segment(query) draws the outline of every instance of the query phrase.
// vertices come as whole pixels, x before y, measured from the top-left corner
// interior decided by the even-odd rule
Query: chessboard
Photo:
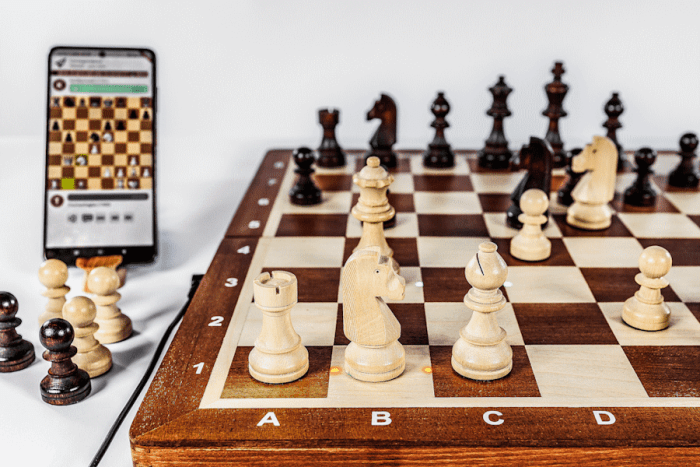
[[[400,151],[388,199],[397,212],[395,226],[385,231],[407,286],[403,302],[386,301],[402,326],[400,340],[406,351],[406,370],[399,378],[383,383],[361,383],[344,373],[343,301],[339,283],[342,267],[361,237],[361,225],[349,212],[360,194],[351,177],[363,166],[363,152],[348,150],[348,165],[338,169],[317,168],[314,177],[323,194],[323,203],[312,206],[291,205],[288,193],[295,180],[290,150],[269,151],[239,207],[132,424],[130,434],[134,466],[254,463],[355,464],[497,463],[504,465],[630,463],[685,464],[700,452],[700,190],[667,187],[666,176],[681,159],[671,151],[660,151],[652,179],[660,194],[651,209],[623,205],[620,193],[635,180],[631,170],[618,174],[612,226],[604,231],[582,231],[566,225],[566,208],[557,204],[554,190],[545,234],[552,240],[552,254],[545,262],[527,263],[509,256],[509,239],[518,232],[506,226],[505,212],[522,173],[479,169],[475,151],[456,151],[456,166],[450,169],[424,169],[420,151]],[[509,303],[496,315],[513,350],[513,371],[506,377],[488,383],[461,378],[450,366],[451,349],[471,314],[462,301],[469,288],[464,269],[482,241],[494,241],[508,266],[508,278],[502,290]],[[262,271],[285,270],[297,275],[299,300],[291,313],[293,325],[309,352],[310,368],[305,376],[295,382],[277,385],[256,382],[248,373],[248,355],[261,328],[262,314],[253,302],[253,281]],[[674,262],[663,295],[672,312],[670,326],[661,332],[643,332],[621,322],[622,303],[639,289],[634,279],[642,249],[657,244],[670,251]],[[562,169],[554,171],[552,187],[555,191],[565,178]]]
[[[147,97],[74,96],[51,97],[49,104],[49,119],[47,143],[47,188],[53,190],[66,190],[81,189],[92,190],[115,189],[151,189],[153,184],[153,116],[152,99]]]

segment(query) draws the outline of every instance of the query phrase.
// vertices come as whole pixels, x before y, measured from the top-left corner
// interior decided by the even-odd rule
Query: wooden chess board
[[[92,189],[151,189],[153,178],[153,116],[152,99],[135,97],[65,96],[50,98],[49,111],[47,175],[47,187],[52,190]]]
[[[389,304],[402,326],[401,342],[406,349],[406,370],[398,379],[383,383],[362,383],[343,372],[343,354],[348,342],[342,331],[341,267],[360,238],[361,226],[349,213],[359,194],[351,179],[363,162],[358,151],[349,155],[347,168],[317,170],[315,178],[323,193],[323,204],[307,207],[291,205],[287,194],[295,179],[289,150],[277,150],[267,153],[230,226],[130,429],[134,465],[194,465],[280,462],[306,464],[494,463],[516,465],[575,462],[581,466],[603,462],[681,464],[700,454],[700,190],[667,189],[665,179],[680,158],[671,152],[660,153],[654,168],[659,197],[654,208],[633,208],[615,200],[612,227],[600,232],[580,231],[565,224],[565,209],[553,202],[546,234],[552,241],[552,257],[541,263],[525,263],[509,256],[509,239],[517,232],[505,225],[505,209],[522,174],[479,170],[474,151],[458,151],[455,169],[425,170],[419,151],[401,151],[389,202],[397,209],[396,226],[385,233],[407,283],[405,300]],[[512,373],[499,381],[479,382],[459,377],[450,366],[451,348],[471,313],[461,302],[469,287],[463,270],[480,243],[491,238],[510,269],[504,292],[509,304],[497,314],[515,354]],[[300,301],[292,311],[293,324],[310,353],[310,371],[300,381],[281,385],[262,384],[249,377],[246,360],[261,326],[261,313],[252,302],[252,282],[261,272],[280,269],[297,275]],[[639,254],[649,245],[663,245],[674,259],[663,294],[673,313],[668,330],[644,333],[621,322],[622,303],[636,292]],[[618,174],[617,191],[622,191],[634,181],[634,172]],[[563,171],[554,171],[553,188],[563,181]]]

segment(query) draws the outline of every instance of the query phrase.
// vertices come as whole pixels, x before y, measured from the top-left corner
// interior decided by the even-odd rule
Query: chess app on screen
[[[79,257],[122,255],[124,263],[151,262],[156,252],[155,203],[155,54],[147,49],[125,49],[56,47],[49,53],[44,251],[47,258],[58,258],[72,264]]]

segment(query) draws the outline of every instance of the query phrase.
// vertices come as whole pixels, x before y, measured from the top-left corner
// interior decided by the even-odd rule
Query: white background
[[[452,106],[446,138],[457,148],[481,148],[492,126],[485,112],[492,103],[488,89],[502,73],[514,91],[507,102],[514,115],[505,121],[506,136],[515,150],[532,135],[544,136],[547,125],[544,85],[551,80],[552,62],[563,59],[570,91],[563,104],[569,115],[560,122],[561,134],[567,148],[590,141],[593,134],[604,134],[602,108],[612,91],[619,91],[625,107],[618,139],[629,150],[645,145],[660,149],[675,149],[681,133],[700,130],[700,8],[697,2],[588,1],[482,2],[465,1],[305,2],[262,1],[236,2],[97,1],[5,1],[0,4],[0,205],[4,222],[0,232],[0,287],[18,296],[23,324],[18,330],[37,347],[38,362],[20,372],[0,375],[0,445],[4,464],[69,466],[87,465],[108,429],[141,376],[164,329],[186,298],[191,273],[204,272],[265,150],[275,147],[317,146],[321,139],[316,110],[325,106],[342,109],[337,139],[344,148],[364,148],[378,123],[365,121],[365,115],[381,91],[394,96],[398,106],[398,148],[422,148],[432,139],[430,105],[438,90],[443,90]],[[155,265],[130,269],[120,306],[133,320],[137,335],[112,347],[116,367],[108,374],[93,381],[93,396],[74,407],[53,407],[41,402],[38,385],[49,365],[40,358],[37,317],[45,305],[36,275],[41,259],[47,55],[53,45],[146,46],[157,53],[159,98],[157,163],[160,257]],[[127,431],[135,411],[131,413],[101,465],[122,466],[131,463]],[[70,298],[78,293],[81,277],[72,269]]]

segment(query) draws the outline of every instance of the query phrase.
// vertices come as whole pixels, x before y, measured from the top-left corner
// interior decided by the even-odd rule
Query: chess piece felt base
[[[510,168],[510,164],[514,154],[506,148],[506,150],[502,152],[498,152],[486,151],[486,149],[480,150],[477,154],[478,160],[478,164],[480,167],[494,170],[506,169]]]
[[[424,153],[423,160],[423,166],[431,168],[449,168],[454,167],[454,154],[451,149],[449,144],[447,145],[439,145],[429,144],[429,150]]]
[[[299,340],[299,344],[291,350],[285,350],[285,354],[267,354],[263,352],[258,348],[254,348],[249,355],[249,371],[252,377],[261,382],[273,384],[280,384],[294,381],[302,377],[308,372],[309,364],[308,351]]]
[[[398,340],[385,345],[371,346],[367,346],[351,342],[347,347],[345,351],[345,372],[357,380],[368,382],[379,382],[388,381],[397,377],[403,373],[405,369],[405,350]]]
[[[669,326],[670,314],[670,310],[667,304],[662,301],[661,303],[646,303],[638,299],[637,294],[631,297],[625,301],[622,313],[622,320],[631,327],[646,331],[656,331],[665,329]]]
[[[585,230],[603,230],[611,226],[612,210],[607,204],[589,204],[576,201],[567,209],[567,223],[572,226]]]

